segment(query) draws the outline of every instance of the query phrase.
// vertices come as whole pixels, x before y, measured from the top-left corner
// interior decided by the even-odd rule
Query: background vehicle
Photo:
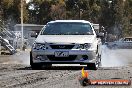
[[[114,49],[118,49],[116,48],[121,49],[132,49],[132,37],[124,37],[126,38],[122,38],[117,41],[113,42],[111,42],[107,43],[108,48]]]
[[[30,55],[30,64],[33,69],[39,68],[42,66],[50,66],[53,64],[86,64],[88,68],[93,69],[97,69],[101,61],[101,39],[97,37],[102,36],[102,34],[101,33],[97,35],[96,34],[92,25],[90,22],[82,20],[55,20],[57,21],[52,21],[47,23],[47,24],[41,31],[34,43],[31,50]]]

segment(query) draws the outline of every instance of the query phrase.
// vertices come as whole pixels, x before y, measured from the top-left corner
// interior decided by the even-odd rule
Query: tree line
[[[93,23],[98,23],[102,26],[104,26],[108,33],[114,34],[119,36],[119,37],[128,35],[132,35],[132,28],[130,25],[132,21],[132,20],[129,19],[132,19],[132,0],[30,0],[29,4],[28,2],[27,4],[25,0],[23,0],[23,4],[24,6],[23,10],[24,10],[23,16],[24,20],[24,23],[33,24],[45,24],[49,21],[54,20],[73,19],[87,20]],[[0,20],[9,25],[7,26],[13,30],[13,26],[16,24],[21,22],[20,19],[20,14],[21,0],[0,0]]]

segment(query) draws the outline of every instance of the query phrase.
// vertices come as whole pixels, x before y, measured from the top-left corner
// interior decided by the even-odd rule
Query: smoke
[[[128,65],[132,63],[132,59],[131,61],[132,55],[131,56],[132,53],[132,49],[111,49],[107,48],[104,44],[102,47],[102,67],[117,67],[124,66]]]
[[[17,55],[13,58],[17,61],[19,62],[17,63],[28,65],[30,64],[30,55],[29,51],[23,51],[19,53],[17,53]],[[18,58],[17,59],[17,57],[18,57]]]
[[[29,65],[30,63],[30,55],[28,51],[20,51],[14,55],[8,56],[7,58],[7,56],[4,58],[9,60],[2,63],[4,64],[18,64]]]

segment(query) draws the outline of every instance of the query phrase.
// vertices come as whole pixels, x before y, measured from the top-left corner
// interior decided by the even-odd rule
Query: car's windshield
[[[90,25],[91,24],[85,23],[79,23],[75,22],[77,23],[70,22],[72,23],[68,22],[60,22],[62,23],[58,22],[56,23],[51,23],[47,24],[45,28],[42,30],[40,34],[43,35],[92,35],[93,33],[93,31]]]

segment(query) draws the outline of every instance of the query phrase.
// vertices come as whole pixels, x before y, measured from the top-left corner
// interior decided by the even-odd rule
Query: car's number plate
[[[53,54],[55,54],[55,57],[68,57],[69,56],[69,52],[67,51],[57,51]]]

